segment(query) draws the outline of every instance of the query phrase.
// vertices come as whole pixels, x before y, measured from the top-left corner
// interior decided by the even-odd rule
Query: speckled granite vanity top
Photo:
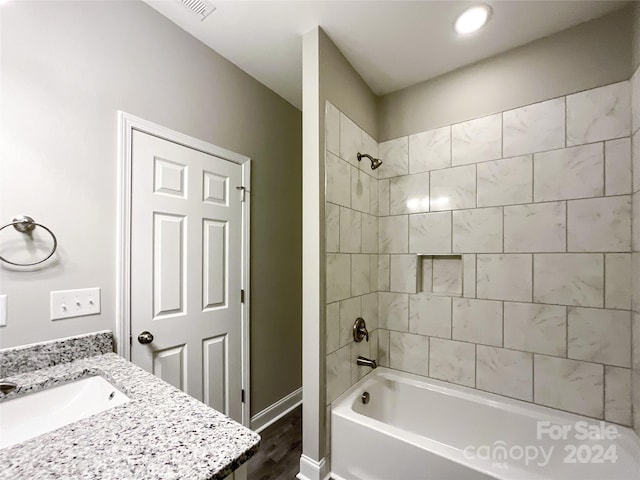
[[[110,331],[40,345],[0,351],[0,377],[18,384],[18,390],[2,397],[1,401],[88,376],[101,375],[130,398],[129,402],[19,444],[0,450],[0,479],[163,479],[223,479],[253,455],[258,449],[260,438],[257,434],[113,353],[104,353],[112,350]],[[33,348],[41,349],[35,355]]]

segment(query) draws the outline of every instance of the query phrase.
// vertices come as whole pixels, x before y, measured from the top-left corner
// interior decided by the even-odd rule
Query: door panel
[[[183,293],[185,288],[183,264],[185,257],[184,251],[185,239],[185,233],[184,224],[186,220],[183,216],[169,215],[154,212],[153,243],[153,252],[154,250],[152,269],[153,281],[154,319],[162,315],[184,313]]]
[[[227,223],[205,219],[203,228],[204,232],[203,245],[204,249],[203,262],[203,309],[210,309],[216,307],[224,307],[226,304],[227,292],[227,267],[226,262],[228,246],[227,235]]]
[[[186,382],[186,370],[187,366],[186,355],[187,345],[180,345],[170,348],[153,352],[153,373],[164,380],[177,388],[183,390]]]
[[[226,394],[227,377],[228,373],[227,348],[227,336],[225,335],[203,340],[204,370],[204,403],[213,408],[226,414],[228,410]]]
[[[235,188],[242,185],[242,167],[235,163],[135,130],[132,135],[131,292],[132,361],[195,397],[226,413],[237,421],[242,421],[241,391],[242,387],[242,307],[240,301],[242,274],[242,209],[241,194]],[[136,341],[137,334],[146,330],[154,335],[153,343],[142,345]]]

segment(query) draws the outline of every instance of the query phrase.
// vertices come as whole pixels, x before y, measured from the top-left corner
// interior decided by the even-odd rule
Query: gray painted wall
[[[323,114],[325,100],[329,101],[349,117],[369,134],[376,139],[378,138],[377,103],[377,98],[369,87],[322,29],[319,29],[320,55],[320,97]],[[325,147],[321,145],[322,153]]]
[[[633,13],[630,6],[598,19],[593,20],[491,58],[397,92],[380,97],[378,105],[378,141],[383,141],[511,109],[552,98],[628,79],[631,75],[632,23]]]
[[[252,413],[256,413],[301,386],[301,112],[140,1],[106,2],[13,2],[1,11],[1,105],[0,132],[3,138],[0,183],[0,221],[5,222],[17,214],[29,214],[52,228],[60,238],[58,263],[40,271],[24,273],[0,267],[0,293],[9,294],[9,326],[0,329],[0,348],[115,327],[117,109],[121,110],[253,158],[252,166],[251,295]],[[49,318],[49,291],[85,287],[102,287],[102,315],[51,322]]]
[[[636,2],[633,6],[632,23],[633,23],[632,30],[632,71],[635,71],[640,65],[640,3]]]

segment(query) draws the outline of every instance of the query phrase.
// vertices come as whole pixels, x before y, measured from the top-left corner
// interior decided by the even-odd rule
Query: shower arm
[[[362,157],[365,157],[369,159],[369,160],[373,162],[373,161],[377,159],[375,159],[369,154],[362,154],[358,152],[357,155],[358,162],[359,161],[361,161]]]

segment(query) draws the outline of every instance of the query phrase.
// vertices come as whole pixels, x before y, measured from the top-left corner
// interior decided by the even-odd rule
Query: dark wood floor
[[[248,480],[295,480],[299,469],[299,462],[302,449],[302,407],[300,406],[264,430],[260,434],[262,438],[260,449],[253,458],[247,462]]]

